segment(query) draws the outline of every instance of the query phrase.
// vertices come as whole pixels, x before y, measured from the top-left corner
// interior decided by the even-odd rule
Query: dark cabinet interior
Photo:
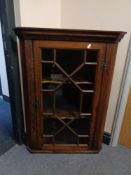
[[[22,70],[23,74],[23,85],[26,116],[26,129],[27,145],[32,152],[96,152],[100,151],[107,108],[114,65],[117,46],[118,41],[124,36],[124,32],[111,32],[99,31],[77,30],[44,29],[30,28],[16,28],[15,31],[20,38]]]

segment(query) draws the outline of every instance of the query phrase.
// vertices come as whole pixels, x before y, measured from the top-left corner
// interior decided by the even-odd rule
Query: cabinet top
[[[23,27],[16,27],[14,30],[16,35],[22,40],[47,40],[72,41],[97,42],[112,43],[116,43],[120,41],[126,33],[127,32],[119,31],[109,31],[93,30],[89,30],[71,29],[61,29],[45,28],[41,28]]]

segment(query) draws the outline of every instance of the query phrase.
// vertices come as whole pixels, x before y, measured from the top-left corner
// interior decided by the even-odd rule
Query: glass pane
[[[42,49],[41,50],[41,56],[43,61],[53,61],[53,49],[46,48],[48,49],[44,48]]]
[[[55,102],[56,109],[56,113],[63,118],[69,118],[78,117],[79,108],[80,94],[79,90],[70,83],[68,83],[64,85],[55,92],[55,98],[56,104]]]
[[[73,121],[70,125],[71,128],[76,132],[77,132],[78,135],[83,135],[87,136],[89,134],[90,124],[90,119],[85,117],[85,116],[81,119],[77,119]]]
[[[53,94],[51,93],[43,93],[43,112],[53,112]]]
[[[87,137],[79,137],[79,144],[87,144],[88,145],[89,138]]]
[[[55,143],[58,144],[77,144],[77,137],[68,129],[67,128],[63,129],[58,135],[56,135],[55,139]]]
[[[82,108],[82,113],[91,113],[92,111],[93,95],[93,93],[84,93],[83,97]]]
[[[73,74],[73,79],[77,82],[81,82],[81,85],[83,81],[86,83],[90,83],[88,84],[94,83],[95,79],[96,67],[96,65],[87,65],[83,66],[74,76]]]
[[[44,118],[43,125],[44,132],[43,130],[44,136],[43,134],[44,143],[48,144],[49,143],[53,144],[54,142],[55,144],[55,133],[63,126],[59,121],[58,119],[48,118],[46,118],[48,116],[45,116],[45,120]]]
[[[69,74],[74,70],[81,64],[82,64],[84,57],[84,50],[77,50],[73,49],[75,50],[61,49],[57,49],[56,52],[56,61],[64,70],[65,71]]]
[[[83,90],[93,90],[94,88],[94,87],[93,83],[89,82],[83,82],[85,81],[81,82],[77,82],[78,86]]]
[[[47,80],[43,82],[42,87],[43,90],[55,90],[55,89],[58,85],[58,83],[54,81],[49,81]]]
[[[65,77],[61,71],[53,64],[44,63],[43,65],[42,63],[42,79],[45,80],[51,80],[58,81],[55,83],[59,82],[57,83],[64,81],[65,79]]]
[[[86,56],[87,54],[86,61],[89,62],[97,62],[98,56],[98,51],[100,50],[87,50]]]
[[[46,118],[46,116],[43,122],[44,126],[44,134],[47,135],[53,135],[63,126],[61,122],[57,119],[54,117],[55,118],[51,117],[53,118],[48,118],[49,116]]]

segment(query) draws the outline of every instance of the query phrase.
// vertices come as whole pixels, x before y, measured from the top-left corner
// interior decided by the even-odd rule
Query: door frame
[[[47,41],[41,40],[43,41],[33,41],[34,53],[34,74],[35,80],[36,98],[41,100],[38,102],[40,111],[39,110],[37,115],[38,115],[36,119],[37,121],[37,125],[40,125],[36,127],[37,129],[37,138],[40,144],[38,144],[39,148],[44,150],[46,153],[46,151],[59,150],[63,149],[62,145],[61,147],[60,145],[50,146],[42,145],[42,132],[43,130],[41,124],[41,117],[39,117],[42,113],[42,105],[41,90],[40,85],[42,80],[41,79],[42,77],[41,72],[41,66],[40,59],[37,59],[41,57],[40,54],[41,53],[40,50],[42,48],[46,48],[65,49],[83,49],[83,50],[87,49],[86,46],[90,43],[86,42],[81,42],[65,41]],[[97,111],[99,113],[97,106],[98,106],[100,100],[101,88],[103,80],[103,68],[100,67],[100,66],[102,62],[104,58],[105,60],[105,53],[107,46],[105,43],[94,43],[90,42],[92,45],[92,49],[96,49],[100,50],[99,53],[99,59],[98,64],[96,70],[97,71],[96,74],[99,74],[100,77],[96,76],[95,82],[97,85],[97,92],[95,92],[94,97],[96,99],[92,104],[96,110],[94,110],[92,115],[94,116],[92,119],[92,123],[90,131],[91,138],[88,150],[89,149],[91,148],[95,150],[96,145],[93,145],[93,140],[95,136],[98,140],[98,138],[97,134],[100,129],[98,126],[97,130],[98,128],[98,131],[95,130],[95,126],[97,122],[97,118],[96,115]],[[64,148],[65,150],[66,148],[69,152],[70,149],[74,149],[70,146],[65,145]],[[78,149],[79,151],[79,147],[74,148],[77,150]],[[28,58],[29,60],[29,55]]]
[[[0,17],[1,23],[2,33],[4,48],[5,58],[7,73],[9,87],[9,91],[11,110],[13,127],[14,139],[15,139],[17,143],[22,144],[24,135],[23,114],[22,106],[20,81],[19,70],[19,66],[17,48],[17,42],[16,37],[14,33],[13,28],[15,27],[15,23],[14,6],[13,0],[0,0]]]
[[[129,45],[127,55],[123,77],[121,84],[121,89],[120,89],[118,101],[116,109],[115,118],[112,131],[111,145],[113,146],[117,146],[118,142],[121,129],[122,124],[123,122],[125,110],[129,94],[131,83],[131,36],[130,38]]]

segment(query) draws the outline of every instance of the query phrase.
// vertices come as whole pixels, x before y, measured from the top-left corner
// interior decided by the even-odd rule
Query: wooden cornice
[[[112,43],[116,43],[120,41],[126,33],[127,32],[119,31],[110,31],[92,30],[85,30],[67,29],[62,29],[44,28],[40,28],[22,27],[16,27],[14,30],[19,39],[26,40],[46,40],[71,41],[96,42]]]

